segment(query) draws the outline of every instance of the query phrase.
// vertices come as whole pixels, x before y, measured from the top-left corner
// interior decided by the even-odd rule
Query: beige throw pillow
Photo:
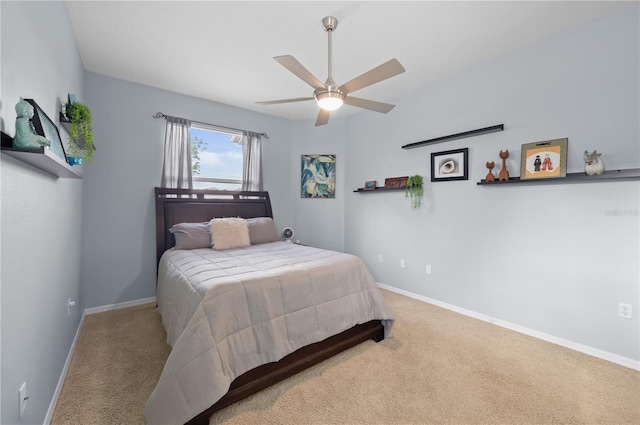
[[[211,233],[214,245],[213,244],[213,249],[218,250],[224,250],[228,249],[246,247],[251,245],[247,223],[245,219],[241,218],[218,218],[210,220]]]

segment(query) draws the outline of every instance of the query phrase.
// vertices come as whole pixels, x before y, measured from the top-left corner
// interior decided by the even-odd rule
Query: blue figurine
[[[28,150],[38,150],[42,146],[50,146],[51,142],[44,137],[36,134],[30,119],[34,116],[34,109],[32,105],[22,99],[16,104],[15,109],[17,114],[16,125],[16,133],[13,142],[13,147],[17,149]]]

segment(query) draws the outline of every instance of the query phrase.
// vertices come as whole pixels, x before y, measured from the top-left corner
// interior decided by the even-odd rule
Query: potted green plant
[[[89,108],[84,104],[77,101],[69,102],[64,105],[64,117],[68,120],[69,124],[68,132],[70,137],[69,150],[72,155],[77,156],[82,150],[83,156],[87,163],[91,163],[95,147],[93,143],[92,124],[92,116]]]
[[[409,177],[406,184],[405,191],[405,196],[411,199],[411,204],[413,209],[417,209],[421,207],[424,192],[423,187],[423,177],[419,175],[415,175]]]

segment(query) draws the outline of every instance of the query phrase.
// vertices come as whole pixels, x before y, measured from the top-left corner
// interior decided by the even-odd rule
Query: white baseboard
[[[49,425],[50,423],[69,368],[76,346],[84,324],[85,318],[87,315],[130,307],[150,303],[156,301],[156,297],[150,297],[148,298],[140,299],[126,302],[85,309],[83,313],[75,335],[68,354],[60,377],[52,398],[51,402],[44,420],[44,425]]]
[[[511,330],[580,352],[636,370],[640,371],[640,361],[629,358],[578,343],[528,328],[479,313],[410,292],[380,283],[376,283],[380,288],[447,309],[464,315],[490,323]]]
[[[73,340],[57,385],[44,420],[44,425],[49,425],[51,421],[53,414],[67,374],[80,333],[84,323],[85,315],[83,313],[79,324]]]
[[[156,297],[151,297],[130,301],[114,304],[112,304],[96,307],[89,308],[84,310],[84,314],[93,314],[98,313],[130,307],[149,303],[156,302]]]

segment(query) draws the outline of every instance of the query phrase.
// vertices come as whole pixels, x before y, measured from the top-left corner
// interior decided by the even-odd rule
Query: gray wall
[[[499,162],[498,151],[508,149],[512,153],[506,165],[513,176],[519,175],[521,144],[568,136],[568,172],[583,171],[582,152],[595,149],[602,152],[607,169],[640,168],[639,45],[638,3],[616,13],[469,70],[397,100],[397,108],[382,119],[367,112],[348,119],[346,145],[345,250],[362,257],[379,282],[527,328],[640,361],[639,292],[639,182],[548,185],[476,186],[487,173],[486,161]],[[367,180],[418,173],[426,177],[424,208],[413,212],[402,192],[363,194],[347,193]],[[430,183],[430,153],[469,147],[470,180]],[[401,145],[501,123],[506,124],[503,132],[407,150]],[[619,301],[634,304],[634,320],[618,318]],[[432,265],[433,275],[425,274],[426,264]],[[400,259],[406,259],[406,269],[399,268]],[[385,263],[378,263],[377,254],[383,254]]]
[[[292,185],[290,193],[292,207],[295,212],[292,223],[295,233],[294,240],[299,240],[304,244],[312,244],[317,247],[340,251],[344,251],[344,201],[349,191],[345,184],[346,165],[348,160],[345,155],[345,134],[346,128],[344,119],[332,119],[329,125],[314,127],[315,119],[311,121],[300,121],[291,123],[291,179]],[[302,154],[336,154],[336,197],[332,199],[310,199],[301,197],[301,158]]]
[[[263,142],[264,185],[271,195],[276,223],[279,229],[292,223],[289,168],[290,130],[289,121],[265,115],[91,73],[85,73],[86,98],[92,107],[94,134],[97,150],[92,164],[86,168],[84,182],[84,225],[83,298],[86,307],[95,307],[155,296],[156,276],[155,237],[155,220],[153,188],[160,185],[163,157],[165,120],[152,118],[156,111],[197,121],[267,133],[271,137]]]
[[[1,160],[1,235],[2,329],[1,360],[2,414],[0,421],[4,424],[43,422],[80,320],[80,304],[67,316],[67,299],[79,300],[82,247],[82,179],[58,179],[3,154]],[[21,97],[34,99],[56,124],[62,104],[69,92],[77,94],[83,101],[83,72],[64,2],[4,2],[0,2],[2,39],[1,100],[2,130],[12,136],[15,132],[15,105]],[[25,416],[19,421],[17,388],[26,381],[30,398]]]

